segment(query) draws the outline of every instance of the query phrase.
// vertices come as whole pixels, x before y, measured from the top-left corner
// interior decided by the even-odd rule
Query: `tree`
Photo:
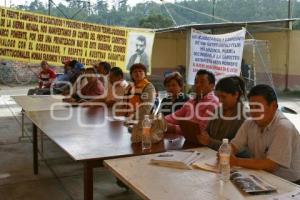
[[[201,24],[215,22],[225,22],[219,19],[212,20],[212,17],[202,13],[205,13],[211,15],[213,8],[213,0],[179,0],[172,4],[172,3],[159,4],[152,1],[145,1],[145,3],[139,3],[132,7],[128,6],[128,0],[120,0],[118,5],[116,7],[108,8],[107,0],[97,0],[96,4],[92,7],[92,12],[89,14],[88,4],[81,1],[69,0],[67,6],[64,4],[58,4],[57,7],[52,4],[51,15],[61,17],[68,17],[74,16],[78,20],[102,24],[135,27],[160,28],[174,25],[171,18],[170,13],[178,25],[198,23]],[[288,15],[288,0],[215,0],[215,16],[217,16],[230,21],[252,21],[282,19],[286,19]],[[40,0],[32,0],[29,5],[20,5],[15,7],[18,9],[47,14],[48,9],[47,5],[42,4]],[[300,17],[300,1],[293,0],[292,17]],[[299,23],[295,23],[295,28],[300,28]],[[169,11],[169,13],[167,12],[166,7]]]
[[[166,17],[162,15],[158,14],[154,14],[150,15],[141,19],[139,22],[139,27],[144,28],[153,28],[153,29],[169,27],[173,26],[173,21]]]

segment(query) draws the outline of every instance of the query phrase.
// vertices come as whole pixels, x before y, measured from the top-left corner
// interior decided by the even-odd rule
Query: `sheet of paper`
[[[201,169],[203,170],[212,172],[217,173],[219,172],[218,165],[216,158],[211,158],[213,159],[205,160],[200,160],[194,163],[193,166],[194,167],[199,168],[197,169]]]

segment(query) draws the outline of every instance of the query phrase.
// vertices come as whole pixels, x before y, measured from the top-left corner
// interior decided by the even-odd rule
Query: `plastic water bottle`
[[[145,150],[150,150],[152,145],[151,138],[151,131],[150,133],[152,123],[151,122],[151,118],[150,120],[149,115],[145,115],[144,118],[142,125],[143,126],[142,139],[142,148],[143,152]]]
[[[226,182],[230,179],[230,161],[231,147],[229,143],[228,144],[228,139],[224,138],[222,142],[222,144],[219,149],[219,162],[220,176],[220,180]]]

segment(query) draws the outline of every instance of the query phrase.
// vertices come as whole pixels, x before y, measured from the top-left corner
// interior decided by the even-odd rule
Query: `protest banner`
[[[125,27],[107,26],[83,22],[61,18],[33,13],[0,7],[0,58],[31,63],[39,63],[43,60],[47,60],[50,65],[61,65],[62,61],[66,59],[73,59],[77,60],[85,65],[90,66],[101,61],[107,61],[113,66],[117,66],[125,70],[125,62],[128,36],[129,32],[134,30]],[[149,32],[145,30],[144,33],[146,34]]]
[[[218,35],[213,35],[204,33],[200,31],[193,29],[191,30],[190,45],[190,57],[189,63],[188,78],[187,83],[193,85],[194,83],[194,79],[196,74],[199,69],[204,69],[213,72],[218,80],[223,77],[231,75],[240,75],[243,50],[245,38],[246,29],[243,28],[242,30],[230,33]]]

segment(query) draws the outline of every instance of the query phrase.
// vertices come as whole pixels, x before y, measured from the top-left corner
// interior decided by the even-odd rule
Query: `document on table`
[[[300,189],[298,190],[296,190],[292,192],[286,193],[276,196],[268,198],[268,200],[300,200]]]
[[[210,158],[212,159],[205,160],[201,160],[197,162],[196,161],[193,165],[193,167],[199,168],[197,169],[201,169],[203,170],[212,172],[217,173],[219,172],[218,163],[216,158]]]

